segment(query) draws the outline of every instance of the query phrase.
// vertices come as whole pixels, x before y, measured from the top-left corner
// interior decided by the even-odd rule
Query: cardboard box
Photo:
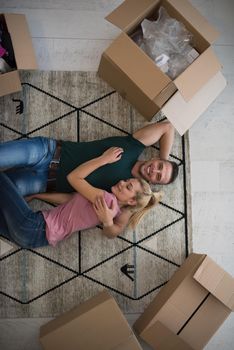
[[[96,296],[72,309],[41,327],[40,332],[40,340],[45,350],[63,350],[65,349],[74,350],[141,350],[142,349],[114,299],[107,291],[103,291]]]
[[[134,324],[134,328],[139,335],[155,349],[159,350],[166,349],[164,344],[167,340],[171,345],[172,340],[177,338],[177,342],[184,341],[184,349],[202,349],[228,316],[234,309],[234,279],[210,258],[203,254],[196,254],[192,253],[185,261],[173,276],[170,281],[166,284],[140,317]],[[165,338],[169,334],[171,338],[171,342]],[[174,349],[172,346],[167,349]],[[160,330],[163,326],[163,332]]]
[[[147,120],[151,120],[154,115],[163,107],[163,111],[181,135],[185,133],[199,116],[219,94],[227,84],[220,72],[221,66],[210,45],[215,41],[218,36],[217,32],[195,8],[186,0],[125,0],[122,4],[106,17],[107,20],[118,27],[123,31],[106,50],[102,55],[98,71],[98,74],[134,106]],[[133,41],[130,37],[139,27],[144,18],[157,18],[157,13],[160,6],[164,7],[170,16],[182,22],[193,35],[193,46],[199,53],[199,57],[183,72],[174,80],[171,79],[157,67],[151,58],[144,53]],[[201,90],[204,88],[209,96],[209,100],[203,99],[200,102],[200,108],[194,111],[190,105],[194,99],[200,99],[201,94],[197,97]],[[181,99],[173,98],[173,105],[181,117],[179,118],[173,114],[169,108],[165,108],[170,98],[176,93]],[[215,80],[215,88],[210,89],[211,79]],[[190,117],[190,111],[193,112]],[[179,100],[182,99],[183,103]]]
[[[22,14],[0,14],[0,20],[4,27],[9,33],[10,35],[15,57],[16,65],[16,69],[7,73],[0,74],[0,96],[6,95],[15,92],[22,90],[21,86],[19,74],[19,70],[26,70],[37,69],[37,65],[34,51],[31,38],[26,20],[26,17]]]
[[[190,346],[184,341],[159,321],[156,321],[154,325],[148,328],[144,333],[144,339],[147,343],[152,345],[154,349],[165,350],[192,350],[194,349]]]

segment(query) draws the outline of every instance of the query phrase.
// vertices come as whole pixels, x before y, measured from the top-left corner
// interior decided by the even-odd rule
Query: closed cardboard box
[[[199,116],[225,87],[226,81],[220,72],[221,66],[211,47],[218,36],[217,32],[195,8],[186,0],[126,0],[109,15],[105,18],[124,32],[109,46],[102,56],[98,71],[100,77],[104,79],[136,108],[147,120],[151,120],[154,115],[161,109],[182,136]],[[175,79],[171,79],[156,66],[152,59],[137,46],[130,37],[139,27],[144,18],[157,18],[157,13],[160,6],[164,7],[170,16],[181,22],[193,35],[193,46],[199,52],[199,57]],[[204,98],[200,99],[202,90],[209,96],[208,100]],[[174,93],[177,97],[173,99],[173,104],[166,107]],[[199,99],[199,108],[194,110],[193,106]],[[177,108],[176,116],[171,112],[172,108]]]
[[[30,34],[28,28],[26,17],[22,14],[0,14],[0,22],[4,29],[9,34],[13,49],[15,58],[16,66],[12,71],[6,73],[0,74],[0,96],[2,96],[22,90],[21,89],[21,85],[19,73],[19,70],[30,70],[37,69],[37,65],[34,51]]]
[[[74,350],[142,350],[137,340],[114,299],[107,291],[103,291],[96,296],[72,309],[41,327],[40,332],[40,342],[45,350],[63,350],[65,349]]]
[[[189,256],[167,284],[159,293],[137,321],[134,323],[134,328],[139,335],[155,349],[159,350],[163,350],[167,341],[167,345],[176,342],[172,340],[178,338],[177,342],[183,341],[184,349],[202,349],[228,316],[234,309],[234,279],[210,258],[203,254],[193,254]],[[174,349],[172,346],[167,349]]]

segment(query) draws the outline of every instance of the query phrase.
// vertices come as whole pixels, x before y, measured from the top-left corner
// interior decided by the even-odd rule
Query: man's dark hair
[[[169,184],[173,182],[174,182],[175,178],[176,179],[178,175],[179,168],[176,162],[172,161],[168,161],[170,160],[167,161],[172,165],[172,172],[169,182],[166,184]]]

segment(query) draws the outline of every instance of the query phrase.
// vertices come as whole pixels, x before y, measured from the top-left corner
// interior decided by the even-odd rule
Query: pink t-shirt
[[[93,227],[100,223],[96,214],[94,210],[91,202],[82,196],[78,193],[73,195],[72,199],[67,202],[56,207],[54,209],[42,211],[42,213],[46,222],[46,236],[48,241],[50,245],[54,246],[60,241],[66,238],[76,231],[82,230]],[[104,198],[108,207],[110,207],[112,201],[114,202],[115,216],[120,212],[120,209],[116,197],[111,193],[104,191]]]

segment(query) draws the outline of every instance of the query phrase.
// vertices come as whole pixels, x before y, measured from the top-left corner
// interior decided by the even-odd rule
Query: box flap
[[[182,339],[159,321],[157,321],[154,325],[149,328],[142,333],[142,337],[147,343],[151,345],[153,349],[160,350],[190,350],[194,349],[190,346]]]
[[[139,343],[134,334],[132,334],[129,338],[122,343],[118,345],[118,346],[111,349],[112,350],[142,350],[142,348]]]
[[[117,304],[112,296],[110,296],[108,292],[105,291],[60,316],[41,327],[40,334],[40,340],[46,350],[52,349],[61,350],[67,349],[72,350],[82,349],[87,350],[94,350],[98,349],[107,350],[118,348],[119,345],[129,340],[133,333]]]
[[[145,17],[148,12],[160,1],[158,0],[126,0],[118,7],[105,18],[107,20],[119,28],[124,31],[126,31],[130,28],[136,23],[140,23]]]
[[[196,272],[193,277],[197,281],[225,305],[232,310],[234,310],[234,278],[224,270],[210,258],[207,256],[201,264]]]
[[[20,81],[19,74],[17,70],[3,74],[0,74],[0,96],[3,96],[12,93],[22,90],[22,89]]]
[[[125,33],[122,33],[110,46],[104,53],[116,66],[128,76],[130,80],[134,82],[141,90],[142,92],[152,100],[171,82],[170,78],[168,77],[157,68],[154,63]]]
[[[155,103],[155,102],[150,99],[144,93],[131,79],[129,79],[127,75],[115,64],[110,60],[108,56],[104,53],[101,58],[98,70],[98,75],[110,85],[114,89],[125,99],[141,113],[146,119],[151,120],[152,118],[160,109]]]
[[[211,25],[209,23],[201,14],[196,8],[194,8],[190,2],[186,0],[167,0],[167,2],[171,4],[175,9],[183,15],[186,19],[195,29],[197,31],[211,44],[218,38],[219,34],[217,30]]]
[[[217,299],[210,293],[209,296],[181,331],[179,335],[182,339],[195,349],[203,349],[210,339],[222,324],[231,312],[229,308],[228,308]]]
[[[17,69],[37,69],[37,65],[31,37],[29,31],[25,16],[21,14],[4,14],[8,30],[11,36],[12,43],[14,50],[15,58],[17,65]]]
[[[191,253],[189,256],[175,273],[168,282],[159,292],[141,315],[136,321],[133,326],[136,331],[140,336],[144,331],[151,326],[158,320],[175,332],[181,327],[191,314],[191,310],[197,307],[207,294],[207,291],[198,283],[194,282],[193,275],[206,255]],[[192,290],[192,296],[189,295]],[[183,302],[181,305],[181,298]]]
[[[206,50],[182,73],[174,81],[174,83],[183,97],[187,102],[211,79],[214,75],[220,71],[221,67],[220,63],[214,53],[211,47]]]
[[[180,93],[181,92],[176,92],[167,103],[163,106],[162,111],[167,118],[174,126],[181,136],[183,135],[216,98],[226,86],[226,81],[220,71],[214,77],[209,80],[189,102],[185,101]]]

